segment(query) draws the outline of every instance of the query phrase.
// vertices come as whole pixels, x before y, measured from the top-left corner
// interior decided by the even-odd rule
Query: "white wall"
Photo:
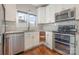
[[[16,21],[16,4],[5,4],[5,12],[6,14],[5,15],[7,16],[5,17],[7,21]]]
[[[16,4],[7,4],[3,5],[5,6],[5,14],[6,26],[6,31],[15,31],[16,29]]]
[[[4,13],[1,3],[0,5],[0,33],[3,33],[4,31]]]

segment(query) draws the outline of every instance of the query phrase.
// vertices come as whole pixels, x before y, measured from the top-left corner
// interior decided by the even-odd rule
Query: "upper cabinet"
[[[76,20],[79,20],[79,4],[75,4],[76,10]]]
[[[39,7],[37,10],[38,19],[38,23],[46,23],[46,7]]]
[[[47,23],[50,23],[55,22],[55,14],[56,12],[60,12],[62,9],[62,5],[56,4],[50,4],[52,5],[48,5],[46,8],[46,15]]]
[[[55,12],[55,7],[52,5],[48,5],[46,8],[46,19],[48,23],[55,22],[55,14],[54,16]]]
[[[50,23],[55,22],[55,14],[56,12],[60,12],[62,9],[62,5],[50,4],[52,5],[49,5],[45,7],[40,7],[37,9],[38,13],[37,16],[38,14],[38,23]]]
[[[6,21],[16,21],[16,4],[5,4],[5,15]]]

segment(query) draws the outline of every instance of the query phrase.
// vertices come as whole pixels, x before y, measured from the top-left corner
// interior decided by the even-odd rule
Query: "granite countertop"
[[[33,30],[27,31],[29,30],[25,30],[23,31],[8,31],[4,33],[7,34],[11,34],[18,33],[29,32],[35,32]]]
[[[18,33],[22,33],[26,31],[8,31],[4,33],[7,34],[11,34]]]

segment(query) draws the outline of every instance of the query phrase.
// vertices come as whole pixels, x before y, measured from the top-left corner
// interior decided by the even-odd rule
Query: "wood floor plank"
[[[30,50],[21,54],[22,55],[61,55],[55,51],[51,50],[49,50],[46,46],[42,45],[40,45],[40,46]]]

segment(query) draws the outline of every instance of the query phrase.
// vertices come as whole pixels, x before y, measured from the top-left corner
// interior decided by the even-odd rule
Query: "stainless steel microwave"
[[[56,23],[58,21],[71,20],[75,20],[75,8],[71,8],[73,9],[67,9],[60,12],[55,13],[55,17]]]

